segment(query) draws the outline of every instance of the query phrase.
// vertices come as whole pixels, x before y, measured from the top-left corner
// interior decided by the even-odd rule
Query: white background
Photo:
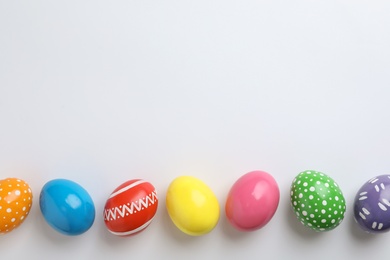
[[[376,175],[390,173],[390,1],[338,0],[315,1],[257,0],[235,1],[231,0],[99,1],[4,1],[0,1],[0,178],[19,177],[30,183],[34,193],[34,204],[30,215],[19,229],[0,237],[1,259],[170,259],[352,259],[387,259],[390,234],[367,235],[355,225],[352,212],[354,195],[363,183]],[[348,200],[345,221],[334,231],[323,233],[315,233],[301,225],[292,213],[289,202],[289,190],[292,179],[306,168],[321,171],[336,179]],[[257,232],[243,233],[234,230],[227,222],[223,212],[226,196],[233,182],[245,173],[257,169],[267,171],[274,176],[280,186],[281,198],[278,210],[269,224]],[[200,237],[188,237],[173,226],[165,210],[165,192],[171,180],[180,175],[193,175],[203,180],[215,193],[221,204],[221,221],[210,234]],[[54,178],[66,178],[78,182],[90,193],[95,203],[97,213],[95,223],[87,233],[77,237],[68,237],[55,232],[44,221],[38,206],[39,191],[45,183]],[[160,205],[155,219],[145,231],[133,237],[121,238],[109,234],[103,223],[102,210],[108,195],[121,183],[132,178],[143,178],[153,183],[159,191]]]

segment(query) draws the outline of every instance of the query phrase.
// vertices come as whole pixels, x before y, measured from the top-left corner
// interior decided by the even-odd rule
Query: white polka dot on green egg
[[[291,204],[294,211],[297,217],[302,224],[316,231],[326,231],[334,229],[342,222],[346,208],[345,198],[336,182],[330,177],[323,173],[311,170],[307,170],[298,174],[293,181],[290,192]]]

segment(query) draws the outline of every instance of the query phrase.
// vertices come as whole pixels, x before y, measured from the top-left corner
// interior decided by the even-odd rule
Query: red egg
[[[150,224],[154,217],[158,206],[158,200],[155,188],[151,183],[140,179],[135,179],[123,183],[112,192],[105,205],[104,212],[104,221],[108,229],[112,234],[120,236],[126,236],[135,234],[143,230]]]

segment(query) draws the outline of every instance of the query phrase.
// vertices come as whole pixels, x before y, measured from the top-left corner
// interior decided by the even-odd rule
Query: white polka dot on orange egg
[[[16,178],[8,178],[0,181],[0,217],[2,220],[0,223],[0,234],[9,232],[20,225],[25,219],[29,212],[31,208],[32,193],[30,188],[28,184],[24,181],[20,179]],[[20,186],[25,187],[22,193]]]

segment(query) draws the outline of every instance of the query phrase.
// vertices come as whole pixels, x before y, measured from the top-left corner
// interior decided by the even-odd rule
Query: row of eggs
[[[327,231],[336,228],[343,220],[346,208],[345,198],[338,184],[330,177],[320,172],[308,170],[300,173],[295,177],[291,185],[290,196],[292,208],[300,222],[304,225],[316,231]],[[252,231],[262,228],[272,219],[278,207],[280,195],[278,186],[274,178],[269,174],[263,171],[252,171],[240,177],[232,186],[228,194],[225,206],[225,214],[232,226],[241,231]],[[171,219],[177,228],[188,235],[197,236],[209,233],[216,225],[220,217],[220,206],[214,193],[203,181],[191,176],[181,176],[171,181],[166,194],[166,208]],[[61,179],[55,179],[46,183],[41,190],[39,201],[40,209],[45,220],[54,230],[66,235],[78,235],[87,231],[93,224],[95,217],[95,208],[92,198],[84,188],[71,180]],[[141,179],[134,179],[126,182],[117,187],[110,195],[106,202],[103,214],[106,227],[113,235],[124,236],[133,235],[148,227],[155,215],[158,205],[158,199],[155,187],[150,183]],[[368,232],[377,233],[388,231],[390,227],[390,175],[382,175],[373,178],[366,182],[356,194],[354,208],[355,219],[362,229]],[[27,217],[32,205],[32,190],[26,182],[17,178],[8,178],[0,181],[0,234],[8,233],[21,224]]]

